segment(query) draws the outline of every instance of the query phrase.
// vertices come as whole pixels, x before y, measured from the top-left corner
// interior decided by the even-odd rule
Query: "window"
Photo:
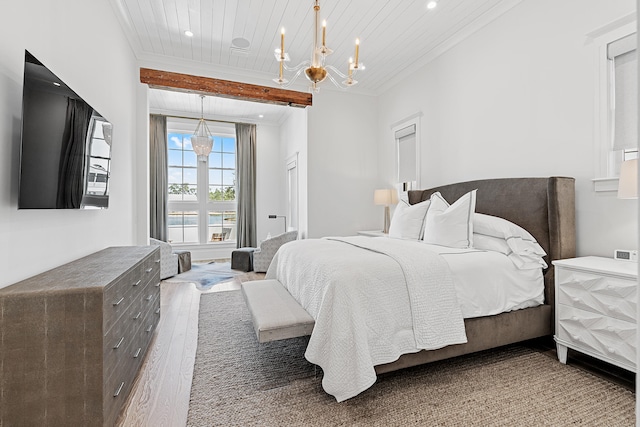
[[[408,191],[415,188],[420,188],[420,176],[421,172],[420,161],[420,121],[422,116],[422,112],[418,112],[391,125],[391,130],[394,139],[396,154],[396,177],[400,198],[405,199]]]
[[[214,141],[212,151],[205,162],[198,161],[197,157],[192,148],[190,139],[197,124],[195,120],[167,119],[168,137],[168,241],[173,243],[201,244],[236,240],[236,182],[235,159],[236,154],[235,127],[231,124],[207,123],[214,136]]]
[[[596,191],[616,191],[621,162],[638,157],[637,138],[637,65],[636,40],[636,24],[634,16],[628,16],[592,33],[599,68],[596,74],[598,91],[595,126],[598,155],[599,160],[594,181]]]

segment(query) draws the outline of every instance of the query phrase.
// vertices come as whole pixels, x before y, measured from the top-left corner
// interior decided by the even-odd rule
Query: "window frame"
[[[614,119],[612,105],[613,93],[613,80],[615,73],[613,61],[607,58],[607,50],[610,43],[637,32],[637,22],[634,14],[630,14],[590,33],[588,37],[593,41],[596,67],[595,73],[595,93],[594,142],[595,176],[592,180],[595,192],[617,192],[618,186],[620,165],[626,154],[619,150],[614,152],[611,138],[612,130],[612,124]]]
[[[196,200],[167,200],[167,212],[198,212],[198,242],[171,242],[175,247],[186,246],[201,246],[235,244],[235,238],[221,241],[212,241],[209,235],[209,212],[216,212],[237,212],[237,200],[217,201],[209,200],[209,155],[205,163],[196,160],[196,177],[197,185]],[[198,123],[198,119],[187,119],[168,117],[167,124],[167,148],[169,152],[169,134],[191,135]],[[236,138],[234,126],[227,123],[217,122],[213,120],[207,120],[207,124],[212,133],[212,137],[229,138]],[[228,170],[228,168],[221,167],[220,170]],[[168,160],[167,167],[171,167]]]

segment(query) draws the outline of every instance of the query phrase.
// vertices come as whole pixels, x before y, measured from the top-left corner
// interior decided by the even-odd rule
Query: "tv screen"
[[[25,51],[21,152],[18,209],[87,209],[108,207],[111,160],[112,125],[29,52]]]

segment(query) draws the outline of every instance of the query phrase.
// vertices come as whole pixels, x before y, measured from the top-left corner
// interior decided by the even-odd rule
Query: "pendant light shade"
[[[201,95],[201,117],[193,135],[191,138],[191,143],[194,151],[197,155],[199,161],[205,162],[213,147],[213,138],[204,119],[203,112],[203,105],[204,95]]]

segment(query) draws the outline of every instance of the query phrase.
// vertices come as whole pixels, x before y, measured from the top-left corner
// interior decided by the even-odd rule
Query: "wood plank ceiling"
[[[197,63],[222,73],[253,77],[253,83],[277,87],[271,79],[277,76],[278,68],[273,52],[279,45],[281,26],[286,29],[285,44],[293,65],[310,58],[313,33],[313,0],[110,0],[137,57],[148,62]],[[354,56],[354,44],[357,37],[361,39],[360,58],[367,68],[358,75],[359,84],[351,90],[363,93],[378,94],[409,72],[413,71],[441,52],[443,48],[467,36],[474,30],[503,13],[522,0],[438,0],[438,7],[429,11],[426,6],[429,0],[320,0],[321,18],[327,20],[327,46],[335,51],[326,62],[346,72],[348,58]],[[246,48],[237,48],[232,41],[238,38],[246,39],[250,45]],[[322,90],[333,90],[331,82],[322,83]],[[188,29],[195,35],[190,38],[183,33]],[[302,75],[297,81],[306,83]],[[295,89],[304,90],[306,84]]]

